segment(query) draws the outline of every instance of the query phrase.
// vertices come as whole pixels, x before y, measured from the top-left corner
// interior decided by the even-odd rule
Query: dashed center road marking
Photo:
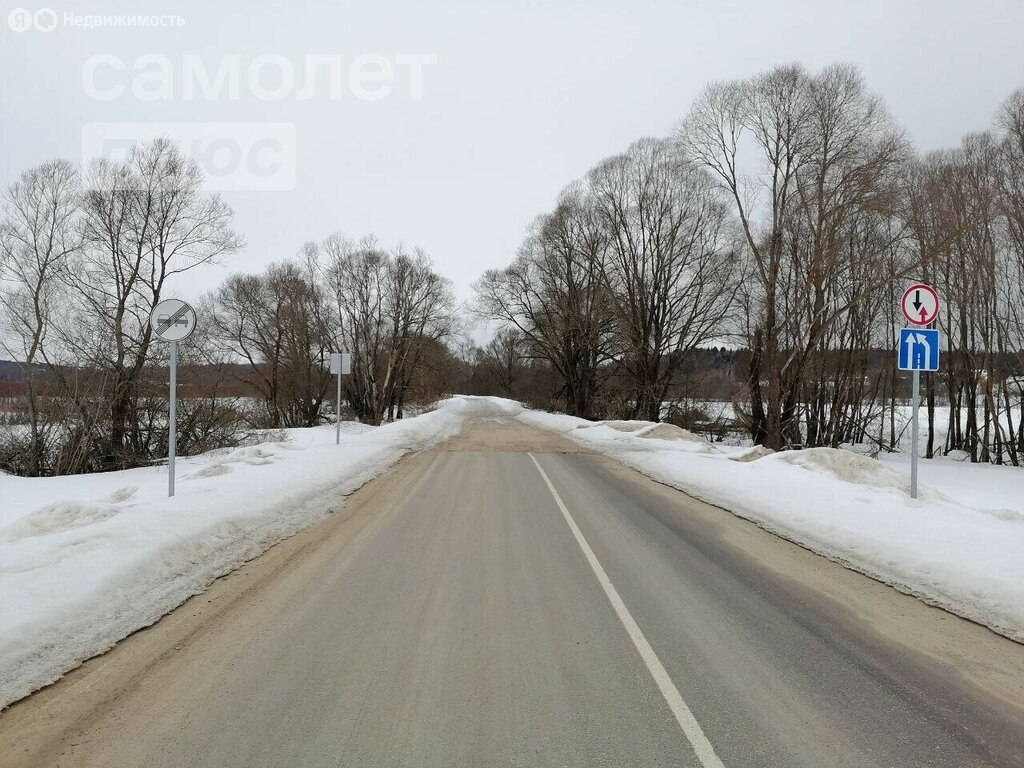
[[[544,470],[534,455],[528,453],[543,479],[617,615],[658,687],[703,768],[725,768],[700,725],[625,604]]]

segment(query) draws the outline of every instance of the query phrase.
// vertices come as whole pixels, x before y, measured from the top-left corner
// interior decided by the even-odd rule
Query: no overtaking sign
[[[195,329],[196,323],[196,314],[192,307],[185,302],[177,299],[169,299],[161,302],[154,309],[151,316],[151,325],[156,336],[164,341],[175,342],[183,340],[190,336]]]

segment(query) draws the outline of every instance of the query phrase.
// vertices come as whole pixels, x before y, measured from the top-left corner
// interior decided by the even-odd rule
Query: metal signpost
[[[340,405],[341,397],[341,376],[351,374],[351,353],[331,353],[330,358],[330,373],[337,375],[336,416],[336,445],[340,445],[340,435],[341,413]]]
[[[168,468],[169,475],[168,488],[168,496],[173,498],[175,491],[176,424],[177,376],[176,372],[177,362],[177,343],[189,337],[196,328],[196,313],[186,302],[175,299],[169,299],[159,303],[152,311],[150,323],[156,337],[170,344],[169,356],[170,360],[169,403]]]
[[[901,309],[907,321],[915,327],[901,329],[898,345],[898,369],[912,371],[912,418],[911,497],[917,499],[918,491],[920,371],[937,371],[939,366],[940,335],[938,330],[920,327],[934,322],[938,315],[939,301],[937,293],[932,287],[922,284],[911,285],[904,293],[901,302]]]

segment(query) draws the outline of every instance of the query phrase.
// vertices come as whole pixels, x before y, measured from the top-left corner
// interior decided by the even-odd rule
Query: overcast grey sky
[[[616,3],[600,0],[327,2],[248,0],[188,0],[176,3],[79,0],[75,5],[3,0],[0,32],[0,184],[6,186],[20,170],[57,155],[80,161],[86,123],[283,123],[295,125],[294,188],[282,191],[225,192],[248,247],[218,268],[203,270],[175,287],[187,299],[215,286],[228,271],[252,270],[295,253],[303,242],[339,231],[355,237],[373,232],[384,242],[423,246],[465,299],[482,269],[504,265],[512,258],[530,219],[551,205],[560,189],[601,159],[644,135],[662,135],[672,129],[704,82],[749,75],[778,63],[798,61],[814,70],[834,61],[856,63],[921,150],[956,144],[963,132],[985,128],[1003,97],[1024,82],[1024,0],[638,0]],[[435,56],[423,69],[422,98],[414,99],[409,68],[398,67],[389,97],[361,100],[347,82],[348,66],[363,54]],[[226,55],[238,55],[243,65],[240,98],[182,98],[181,61],[196,54],[212,74]],[[259,99],[247,86],[246,65],[262,53],[293,61],[298,81],[286,99]],[[131,65],[147,53],[166,57],[176,68],[173,98],[144,102],[131,94]],[[311,99],[298,99],[308,55],[334,56],[347,78],[340,98],[332,97],[323,72]],[[150,27],[87,26],[64,22],[65,16],[174,15],[185,24]],[[123,76],[105,63],[93,81],[108,91],[119,81],[130,86],[122,97],[101,102],[83,86],[83,65],[109,53],[130,67]],[[36,13],[45,6],[61,21],[52,31],[11,29],[17,7]]]

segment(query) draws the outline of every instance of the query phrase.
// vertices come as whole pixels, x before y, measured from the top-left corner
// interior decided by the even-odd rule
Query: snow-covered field
[[[844,450],[820,449],[772,454],[747,447],[713,444],[670,425],[641,422],[594,422],[528,410],[507,399],[457,397],[422,415],[378,428],[346,423],[341,446],[334,446],[334,427],[289,431],[264,444],[179,459],[176,498],[166,498],[166,467],[94,475],[30,479],[0,474],[0,708],[47,683],[205,589],[210,582],[336,509],[346,496],[411,451],[424,449],[458,433],[468,417],[502,415],[552,430],[694,496],[723,507],[807,547],[1024,642],[1024,469],[936,460],[921,462],[921,499],[908,498],[908,456],[890,455],[878,460]]]
[[[909,497],[909,455],[890,455],[878,460],[843,450],[821,448],[772,454],[755,448],[714,445],[676,427],[639,422],[592,423],[566,416],[524,411],[518,417],[530,424],[561,432],[580,444],[617,459],[659,481],[731,511],[804,546],[1015,639],[1024,641],[1024,469],[962,463],[946,459],[921,461],[919,499]]]
[[[286,431],[286,440],[178,459],[175,498],[168,499],[166,467],[53,478],[20,478],[0,473],[0,708],[57,678],[86,659],[105,650],[130,633],[153,622],[222,575],[326,515],[348,495],[411,451],[424,449],[459,432],[467,417],[504,410],[505,404],[453,398],[430,413],[377,428],[345,423],[341,446],[335,446],[334,426]]]

